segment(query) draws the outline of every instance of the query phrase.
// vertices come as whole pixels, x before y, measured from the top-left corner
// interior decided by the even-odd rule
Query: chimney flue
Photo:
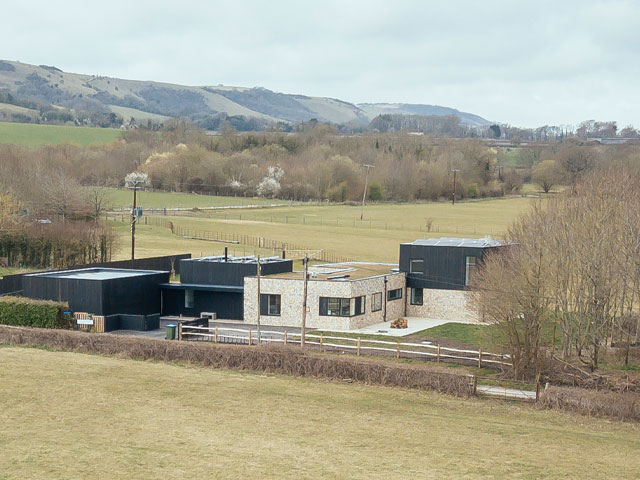
[[[228,260],[228,247],[225,246],[224,251],[224,261],[227,262]]]

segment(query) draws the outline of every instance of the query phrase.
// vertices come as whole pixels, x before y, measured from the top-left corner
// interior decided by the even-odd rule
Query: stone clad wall
[[[468,296],[468,292],[461,290],[427,289],[423,289],[423,306],[410,305],[410,298],[407,299],[407,316],[412,317],[418,317],[447,320],[454,322],[471,323],[475,323],[480,321],[480,316],[470,307]],[[407,289],[407,296],[410,296],[410,289]]]
[[[309,279],[308,284],[308,305],[306,326],[310,328],[337,330],[348,330],[383,322],[384,311],[384,275],[365,279],[349,281],[330,281]],[[260,320],[262,325],[283,326],[301,326],[304,283],[302,279],[287,279],[262,277],[261,282],[261,294],[281,294],[281,316],[261,315]],[[365,314],[352,317],[319,316],[319,297],[351,298],[362,295],[366,296]],[[257,277],[244,277],[244,321],[248,323],[256,323],[259,305],[257,295]],[[387,311],[387,322],[404,315],[404,292],[405,278],[403,273],[387,275],[388,283],[386,289],[403,288],[403,299],[388,302]],[[371,312],[372,293],[383,292],[383,309],[377,312]]]
[[[377,276],[352,282],[352,297],[366,295],[366,302],[365,315],[351,317],[350,325],[349,329],[356,329],[383,322],[385,309],[385,293],[384,280],[385,276]],[[398,288],[403,289],[403,298],[398,300],[387,302],[387,316],[386,321],[389,322],[404,316],[405,279],[405,275],[400,273],[386,275],[387,281],[387,290],[392,290]],[[372,302],[372,295],[379,292],[383,294],[382,303],[383,307],[381,311],[371,312]]]

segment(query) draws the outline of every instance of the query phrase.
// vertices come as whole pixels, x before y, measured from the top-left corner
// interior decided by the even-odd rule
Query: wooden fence
[[[169,229],[174,234],[184,238],[240,245],[247,245],[268,250],[283,251],[315,251],[314,259],[327,262],[335,263],[352,261],[352,258],[318,249],[314,249],[294,243],[271,239],[259,236],[247,235],[242,234],[211,231],[188,227],[176,224],[172,221],[161,217],[142,217],[141,224],[146,225],[151,225]],[[127,222],[129,221],[129,217],[121,217]],[[120,220],[120,217],[115,217],[114,220]]]
[[[480,368],[494,366],[512,366],[508,355],[473,350],[457,349],[438,345],[395,341],[357,338],[308,333],[305,337],[305,345],[325,351],[330,350],[358,355],[367,354],[393,356],[397,358],[416,358],[439,362],[455,363],[467,365],[471,364]],[[217,343],[233,343],[252,346],[261,343],[275,343],[299,345],[302,343],[301,334],[284,331],[261,330],[260,338],[258,338],[257,330],[220,327],[203,327],[178,325],[178,340],[190,340],[209,341]]]

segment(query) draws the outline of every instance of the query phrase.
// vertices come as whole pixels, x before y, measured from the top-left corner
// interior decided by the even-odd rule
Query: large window
[[[280,316],[281,312],[281,295],[277,294],[260,294],[260,315],[276,316]]]
[[[352,298],[320,297],[319,302],[319,315],[324,316],[332,316],[349,317],[364,314],[366,302],[364,296]]]
[[[358,296],[360,297],[355,297],[353,302],[354,308],[353,315],[361,315],[365,313],[366,301],[366,297],[364,296]]]
[[[475,271],[477,264],[477,258],[474,256],[467,256],[466,259],[465,281],[465,285],[469,285],[472,279],[473,273]]]
[[[410,263],[409,273],[414,274],[423,274],[424,272],[424,260],[420,259],[412,259],[411,258]]]
[[[185,308],[194,308],[194,290],[189,289],[185,289]]]
[[[387,291],[387,297],[388,301],[397,300],[402,298],[402,290],[400,287],[399,289],[395,289]]]
[[[411,291],[411,304],[414,305],[423,305],[423,289],[421,288],[412,288]]]
[[[371,311],[374,312],[382,310],[382,292],[378,292],[380,293],[376,293],[372,294]]]

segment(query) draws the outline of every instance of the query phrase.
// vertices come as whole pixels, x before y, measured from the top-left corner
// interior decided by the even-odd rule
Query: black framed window
[[[397,300],[402,298],[402,290],[400,287],[399,289],[395,289],[387,291],[387,299],[388,301]]]
[[[382,310],[382,292],[378,292],[380,293],[376,293],[372,294],[371,309],[372,312],[374,312]]]
[[[260,294],[260,315],[276,316],[280,316],[281,312],[281,295],[277,294]]]
[[[365,313],[366,301],[366,297],[364,296],[354,297],[352,304],[353,304],[353,311],[352,316],[359,315],[361,315]]]
[[[359,297],[351,298],[323,297],[319,297],[319,316],[330,316],[349,317],[364,314],[366,301],[364,295]]]
[[[412,259],[411,258],[410,263],[409,273],[414,274],[423,274],[424,272],[424,260],[422,259]]]
[[[421,288],[412,288],[411,291],[411,304],[414,305],[423,305],[423,289]]]

